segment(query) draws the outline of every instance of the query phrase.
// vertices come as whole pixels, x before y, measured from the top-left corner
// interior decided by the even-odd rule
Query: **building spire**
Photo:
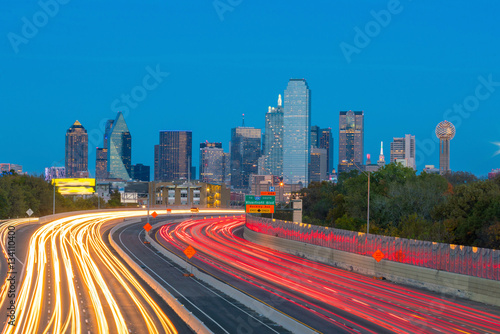
[[[383,141],[381,141],[381,148],[378,162],[377,163],[380,167],[385,166],[385,158],[383,152]]]
[[[245,127],[244,118],[244,116],[246,115],[242,114],[242,127]]]
[[[278,101],[278,107],[282,107],[282,101],[281,94],[279,94]]]

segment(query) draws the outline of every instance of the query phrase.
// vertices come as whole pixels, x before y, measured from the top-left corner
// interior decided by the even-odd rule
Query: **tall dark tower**
[[[71,178],[88,177],[88,137],[87,132],[78,120],[66,131],[65,158],[66,177]]]
[[[258,173],[258,160],[261,154],[261,129],[257,129],[252,127],[237,127],[232,129],[231,130],[231,180],[231,187],[235,190],[244,192],[248,192],[249,188],[250,175]]]
[[[359,167],[363,164],[364,138],[364,111],[341,111],[339,117],[339,159],[338,172],[347,172],[354,169],[357,169],[355,165]]]
[[[440,174],[444,174],[450,171],[450,140],[454,138],[456,131],[454,125],[450,122],[444,120],[437,125],[435,131],[436,135],[440,141],[440,163],[439,167],[440,171]]]
[[[155,172],[155,177],[157,177],[159,181],[170,181],[182,179],[187,179],[191,170],[192,162],[192,131],[160,131],[160,143],[157,148],[155,145],[155,166],[157,163],[157,168],[158,172]]]

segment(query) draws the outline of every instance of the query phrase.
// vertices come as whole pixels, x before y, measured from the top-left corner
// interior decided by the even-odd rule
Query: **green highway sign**
[[[275,196],[260,196],[250,195],[246,195],[245,198],[245,204],[248,205],[275,205]]]

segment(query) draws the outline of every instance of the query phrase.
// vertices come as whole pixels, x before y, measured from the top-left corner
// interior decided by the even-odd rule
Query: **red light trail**
[[[159,230],[161,237],[180,251],[191,245],[198,251],[196,259],[226,273],[278,296],[326,319],[348,331],[356,332],[353,328],[375,333],[373,326],[369,328],[360,323],[369,322],[390,331],[404,333],[426,332],[433,333],[496,333],[500,327],[500,315],[483,311],[432,294],[363,276],[289,254],[276,251],[247,241],[237,235],[236,231],[240,230],[245,221],[243,217],[235,218],[218,218],[198,220],[188,220],[178,224],[166,225]]]

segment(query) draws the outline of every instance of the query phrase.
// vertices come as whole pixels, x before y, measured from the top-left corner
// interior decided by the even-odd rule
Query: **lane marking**
[[[119,239],[123,247],[125,247],[129,253],[129,257],[131,255],[135,257],[142,265],[150,270],[156,276],[174,291],[181,296],[196,309],[199,311],[209,319],[215,324],[222,329],[225,333],[230,334],[230,332],[226,331],[222,326],[222,325],[217,322],[202,310],[195,305],[191,300],[187,298],[181,293],[167,282],[141,260],[132,252],[130,250],[123,242],[121,236],[125,229],[119,234]]]

